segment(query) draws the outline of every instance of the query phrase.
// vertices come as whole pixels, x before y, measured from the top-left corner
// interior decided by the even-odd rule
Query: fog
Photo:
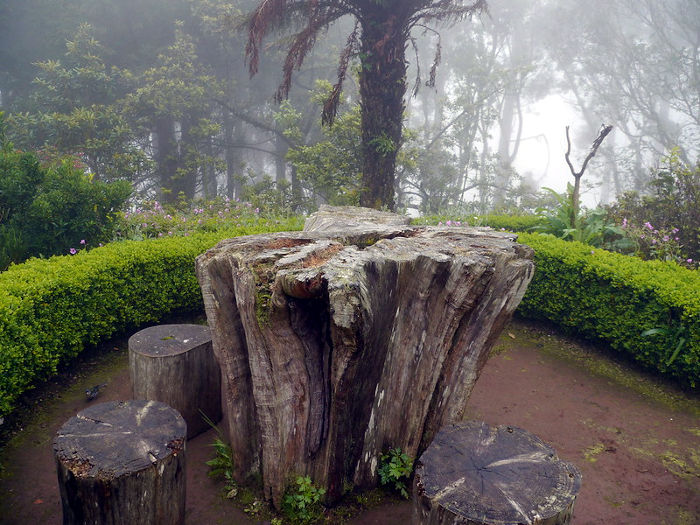
[[[87,169],[99,180],[129,179],[137,191],[135,200],[213,197],[245,198],[247,192],[278,192],[282,203],[306,212],[322,202],[349,203],[357,189],[359,130],[351,114],[359,99],[356,79],[358,56],[351,60],[335,131],[320,127],[322,95],[335,82],[339,59],[353,21],[341,19],[322,36],[299,70],[294,72],[287,102],[280,105],[273,97],[282,79],[282,62],[290,41],[288,31],[265,41],[258,74],[251,78],[243,59],[247,36],[243,16],[257,4],[253,0],[232,3],[221,0],[74,0],[70,1],[4,0],[0,6],[0,107],[5,113],[7,134],[16,147],[81,155]],[[615,127],[583,175],[583,202],[588,208],[607,203],[625,191],[645,192],[651,169],[673,150],[689,166],[697,162],[700,144],[700,3],[695,0],[592,0],[490,0],[488,13],[452,25],[416,26],[409,41],[405,129],[397,170],[397,206],[413,213],[531,211],[548,203],[543,186],[563,192],[573,179],[563,157],[567,146],[564,127],[571,126],[573,163],[580,165],[603,123]],[[426,85],[437,49],[440,57],[433,88]]]

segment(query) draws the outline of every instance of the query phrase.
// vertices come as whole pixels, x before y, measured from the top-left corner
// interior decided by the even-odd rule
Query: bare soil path
[[[551,328],[514,320],[505,330],[470,399],[466,416],[493,424],[506,424],[526,429],[551,444],[562,458],[578,465],[583,474],[583,486],[575,505],[574,525],[630,524],[689,525],[700,523],[700,402],[696,393],[686,394],[602,355],[596,349],[557,335]],[[32,393],[17,417],[0,427],[0,516],[0,524],[52,525],[61,523],[61,509],[51,444],[55,432],[67,419],[86,406],[85,389],[97,384],[108,383],[95,402],[129,398],[130,394],[125,341],[115,341],[90,354],[56,380]],[[213,430],[187,443],[187,524],[244,524],[260,522],[263,518],[253,519],[232,501],[222,498],[221,485],[208,477],[204,462],[212,457]],[[406,525],[411,519],[411,504],[389,498],[377,504],[372,496],[365,498],[368,508],[346,522],[358,525]]]

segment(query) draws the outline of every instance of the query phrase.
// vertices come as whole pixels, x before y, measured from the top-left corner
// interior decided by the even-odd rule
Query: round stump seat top
[[[152,357],[161,357],[177,355],[185,352],[211,341],[211,332],[208,326],[193,324],[166,324],[164,325],[156,325],[142,330],[131,336],[128,343],[129,350],[144,355]]]
[[[432,443],[420,457],[416,475],[420,480],[419,488],[424,495],[456,515],[471,522],[504,525],[541,522],[558,514],[573,502],[581,486],[581,474],[575,466],[558,458],[554,450],[535,436],[519,428],[507,426],[492,427],[482,422],[471,421],[449,425],[440,430]]]
[[[184,450],[186,423],[176,410],[161,402],[140,400],[106,402],[90,406],[68,420],[59,430],[54,440],[53,445],[57,460],[67,467],[76,477],[86,477],[104,479],[113,479],[145,469],[172,454],[176,455]]]

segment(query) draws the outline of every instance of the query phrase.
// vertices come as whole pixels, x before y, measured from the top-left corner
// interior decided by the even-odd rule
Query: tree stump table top
[[[151,357],[163,357],[177,355],[188,351],[211,340],[211,333],[208,326],[192,324],[166,324],[157,325],[141,330],[129,338],[129,350]]]
[[[558,458],[554,450],[535,436],[519,428],[507,426],[492,427],[482,422],[472,421],[445,426],[418,460],[414,483],[414,506],[419,509],[439,506],[450,514],[449,524],[456,517],[475,524],[496,525],[567,523],[581,484],[581,474],[575,466]],[[428,519],[417,523],[434,523]]]
[[[156,401],[133,401],[113,401],[90,406],[68,420],[59,430],[53,444],[57,460],[67,467],[76,477],[87,477],[108,480],[131,474],[150,467],[170,455],[176,455],[183,451],[187,425],[178,412],[167,405]]]

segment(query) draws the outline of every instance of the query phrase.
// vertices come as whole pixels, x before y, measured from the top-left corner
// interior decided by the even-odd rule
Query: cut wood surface
[[[53,443],[62,503],[64,524],[82,524],[86,523],[118,525],[129,524],[183,524],[185,515],[185,445],[186,423],[176,411],[163,403],[152,401],[127,401],[123,402],[108,402],[90,406],[67,421],[58,432]]]
[[[439,432],[432,443],[420,457],[415,472],[413,493],[414,521],[415,525],[444,525],[456,523],[467,523],[471,525],[565,525],[570,523],[575,499],[581,486],[581,474],[575,466],[559,459],[553,449],[535,436],[519,428],[506,426],[491,427],[485,423],[472,421],[448,425]]]
[[[398,447],[413,457],[423,450],[443,423],[460,420],[469,394],[496,338],[522,297],[533,273],[532,250],[515,242],[515,235],[481,229],[408,226],[403,219],[384,225],[366,221],[375,214],[359,208],[357,220],[343,207],[338,227],[332,227],[333,208],[325,207],[319,219],[306,224],[312,231],[258,235],[225,240],[197,259],[196,267],[217,359],[222,367],[225,427],[231,442],[238,477],[260,469],[266,494],[278,507],[286,487],[294,475],[305,474],[326,489],[330,503],[342,494],[344,484],[368,487],[376,485],[378,456],[389,448]]]
[[[208,327],[195,324],[168,324],[149,327],[134,334],[129,340],[129,365],[134,399],[154,400],[163,402],[176,409],[184,418],[188,426],[187,439],[191,438],[209,429],[209,425],[203,417],[202,413],[215,423],[221,419],[221,374],[212,349],[211,340],[211,333]]]

